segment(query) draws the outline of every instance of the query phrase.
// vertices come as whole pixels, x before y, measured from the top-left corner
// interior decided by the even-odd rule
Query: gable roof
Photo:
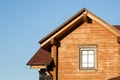
[[[49,34],[39,41],[41,45],[41,47],[36,53],[29,61],[27,64],[28,65],[49,65],[52,61],[53,60],[48,49],[49,49],[50,45],[46,43],[49,43],[51,39],[53,39],[60,35],[61,33],[65,33],[65,31],[69,31],[72,27],[75,27],[72,25],[76,25],[78,23],[83,21],[84,14],[91,19],[95,21],[110,31],[117,36],[120,36],[120,30],[119,32],[120,28],[120,25],[110,25],[95,15],[86,9],[84,8],[81,10],[65,22],[61,25],[59,26],[53,31]],[[45,44],[46,48],[44,46]]]
[[[36,53],[30,60],[27,64],[28,65],[48,65],[52,62],[52,58],[49,52],[41,48],[40,48]]]
[[[88,17],[101,25],[110,31],[117,36],[120,36],[120,31],[118,29],[107,23],[92,13],[85,8],[84,8],[81,10],[69,19],[59,26],[49,34],[39,41],[39,42],[41,45],[41,47],[45,45],[47,43],[52,39],[56,37],[62,33],[66,30],[70,28],[75,27],[73,26],[72,25],[77,23],[83,20],[83,17],[85,13],[87,16]]]

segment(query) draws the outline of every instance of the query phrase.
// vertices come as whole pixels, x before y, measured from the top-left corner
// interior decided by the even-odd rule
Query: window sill
[[[79,72],[96,72],[98,70],[96,69],[79,69]]]

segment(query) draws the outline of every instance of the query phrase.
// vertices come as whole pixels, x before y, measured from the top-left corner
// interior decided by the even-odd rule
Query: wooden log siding
[[[120,76],[120,45],[119,43],[118,50],[118,76]]]
[[[79,26],[78,28],[74,30],[69,34],[63,38],[60,42],[60,47],[58,49],[58,68],[58,79],[61,80],[89,80],[106,80],[111,77],[111,78],[114,77],[118,76],[118,53],[118,49],[117,36],[110,32],[110,31],[103,27],[99,24],[93,21],[91,24],[87,23],[83,23],[85,24]],[[96,71],[91,71],[87,70],[81,71],[79,69],[79,63],[78,46],[81,44],[96,44],[98,45],[97,60],[98,60],[97,65],[98,67]]]

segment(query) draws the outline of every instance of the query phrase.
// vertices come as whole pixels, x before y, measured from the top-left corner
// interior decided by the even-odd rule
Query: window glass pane
[[[80,64],[81,68],[86,69],[91,69],[95,68],[96,60],[95,62],[95,57],[96,51],[95,53],[96,49],[95,48],[89,47],[84,47],[86,48],[81,48],[80,51],[80,56],[81,60],[80,58]]]
[[[84,62],[82,65],[83,68],[86,68],[87,66],[86,62],[85,64]]]
[[[89,63],[88,66],[89,67],[94,67],[94,64],[93,63]]]
[[[85,54],[87,54],[87,51],[82,51],[83,56]]]
[[[94,55],[89,55],[88,58],[88,62],[92,63],[91,62],[93,63],[94,61]]]
[[[89,51],[89,54],[94,54],[94,51],[90,50],[92,51]]]
[[[87,55],[82,55],[82,63],[87,62]]]

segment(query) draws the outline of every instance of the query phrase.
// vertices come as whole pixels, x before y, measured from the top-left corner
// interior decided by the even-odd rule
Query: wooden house
[[[40,43],[40,48],[32,58],[28,61],[27,65],[28,65],[32,68],[39,68],[40,70],[40,76],[41,74],[40,80],[120,80],[120,31],[120,26],[118,25],[111,25],[107,23],[86,9],[84,8],[81,10],[54,30],[38,42]]]

